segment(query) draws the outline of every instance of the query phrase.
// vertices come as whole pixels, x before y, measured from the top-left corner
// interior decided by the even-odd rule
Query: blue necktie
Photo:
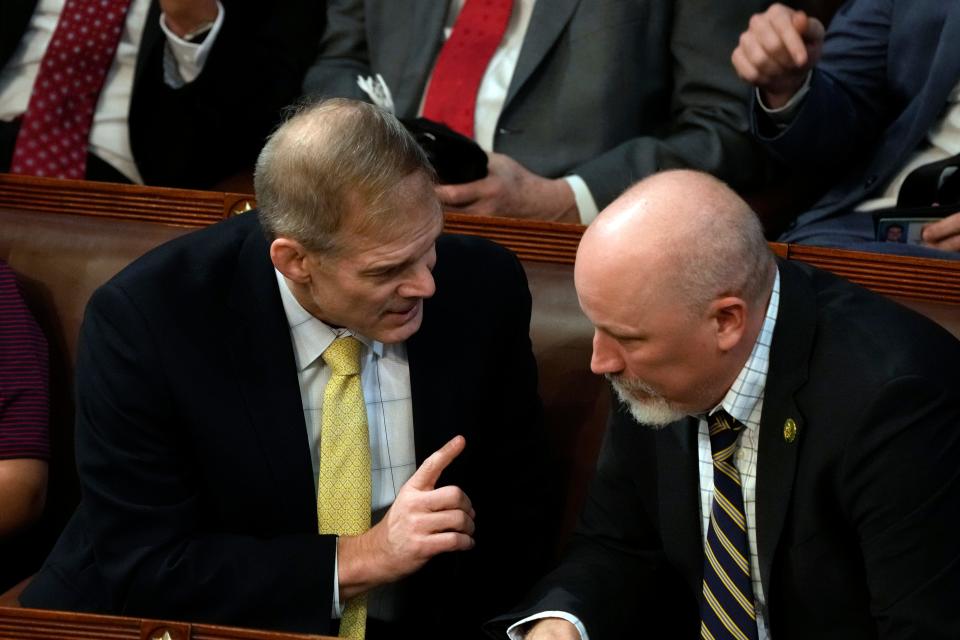
[[[750,571],[750,556],[740,475],[732,461],[738,435],[744,427],[721,409],[708,418],[714,470],[714,490],[709,527],[704,552],[704,573],[701,605],[701,638],[707,640],[758,640],[755,606]]]

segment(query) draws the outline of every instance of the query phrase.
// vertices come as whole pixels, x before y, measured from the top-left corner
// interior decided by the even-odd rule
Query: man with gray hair
[[[621,400],[610,421],[591,489],[575,536],[564,559],[515,612],[496,621],[513,637],[529,640],[646,637],[767,640],[901,638],[946,639],[960,637],[960,548],[954,535],[960,525],[960,386],[956,367],[960,342],[929,320],[832,275],[801,264],[774,260],[753,211],[725,185],[704,174],[675,170],[642,181],[607,208],[584,234],[576,259],[575,281],[581,307],[595,327],[591,369],[609,378]]]
[[[259,209],[175,240],[139,259],[94,294],[86,312],[78,357],[76,442],[83,501],[48,560],[21,598],[24,605],[364,637],[476,637],[481,621],[520,596],[544,552],[534,536],[518,538],[514,531],[542,530],[548,501],[541,494],[541,410],[529,335],[530,297],[521,265],[511,253],[484,240],[441,235],[443,220],[431,167],[419,147],[393,117],[365,103],[339,99],[306,107],[281,126],[264,148],[256,168]],[[499,579],[508,566],[519,583]]]

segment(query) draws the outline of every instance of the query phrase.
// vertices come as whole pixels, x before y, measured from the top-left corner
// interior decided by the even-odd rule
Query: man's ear
[[[270,244],[270,256],[274,267],[288,279],[293,282],[300,284],[305,284],[309,282],[311,277],[307,262],[309,258],[309,253],[298,241],[285,237],[278,237]]]
[[[726,352],[735,348],[740,342],[746,330],[747,316],[747,305],[743,299],[733,296],[727,296],[713,301],[710,306],[710,317],[715,320],[717,345],[721,351]]]

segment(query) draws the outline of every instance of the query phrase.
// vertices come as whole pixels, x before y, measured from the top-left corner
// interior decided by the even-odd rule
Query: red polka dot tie
[[[474,118],[477,95],[481,81],[492,57],[503,38],[513,8],[513,0],[466,0],[454,26],[451,36],[444,45],[437,60],[424,104],[423,114],[426,118],[446,124],[452,129],[470,138],[474,138]]]
[[[66,0],[57,25],[42,59],[27,109],[23,117],[11,164],[11,172],[39,176],[80,179],[85,175],[90,130],[96,104],[120,38],[130,0]]]

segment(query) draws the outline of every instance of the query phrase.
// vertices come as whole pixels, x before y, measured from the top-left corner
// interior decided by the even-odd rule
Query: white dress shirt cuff
[[[160,26],[166,36],[167,42],[164,52],[164,80],[169,87],[177,89],[194,81],[201,73],[206,61],[223,23],[224,17],[224,9],[221,3],[217,0],[218,13],[213,25],[202,43],[192,43],[177,36],[166,24],[164,14],[160,15]]]
[[[521,628],[528,623],[545,618],[560,618],[566,620],[575,626],[582,640],[589,640],[589,637],[581,621],[575,616],[566,612],[558,611],[545,611],[530,616],[514,624],[508,628],[507,633],[510,640],[522,640],[525,636],[525,632]]]
[[[564,177],[573,191],[581,223],[588,226],[596,217],[599,211],[595,201],[585,181],[579,175],[569,175]]]
[[[777,108],[770,108],[764,102],[759,88],[755,89],[756,93],[757,103],[775,125],[784,125],[788,124],[799,110],[805,97],[809,91],[812,75],[812,70],[807,73],[803,84],[799,90],[782,106]]]
[[[332,618],[336,619],[340,619],[342,616],[344,608],[340,601],[339,592],[338,557],[339,543],[339,538],[338,536],[336,548],[333,577],[334,577],[333,592]]]

